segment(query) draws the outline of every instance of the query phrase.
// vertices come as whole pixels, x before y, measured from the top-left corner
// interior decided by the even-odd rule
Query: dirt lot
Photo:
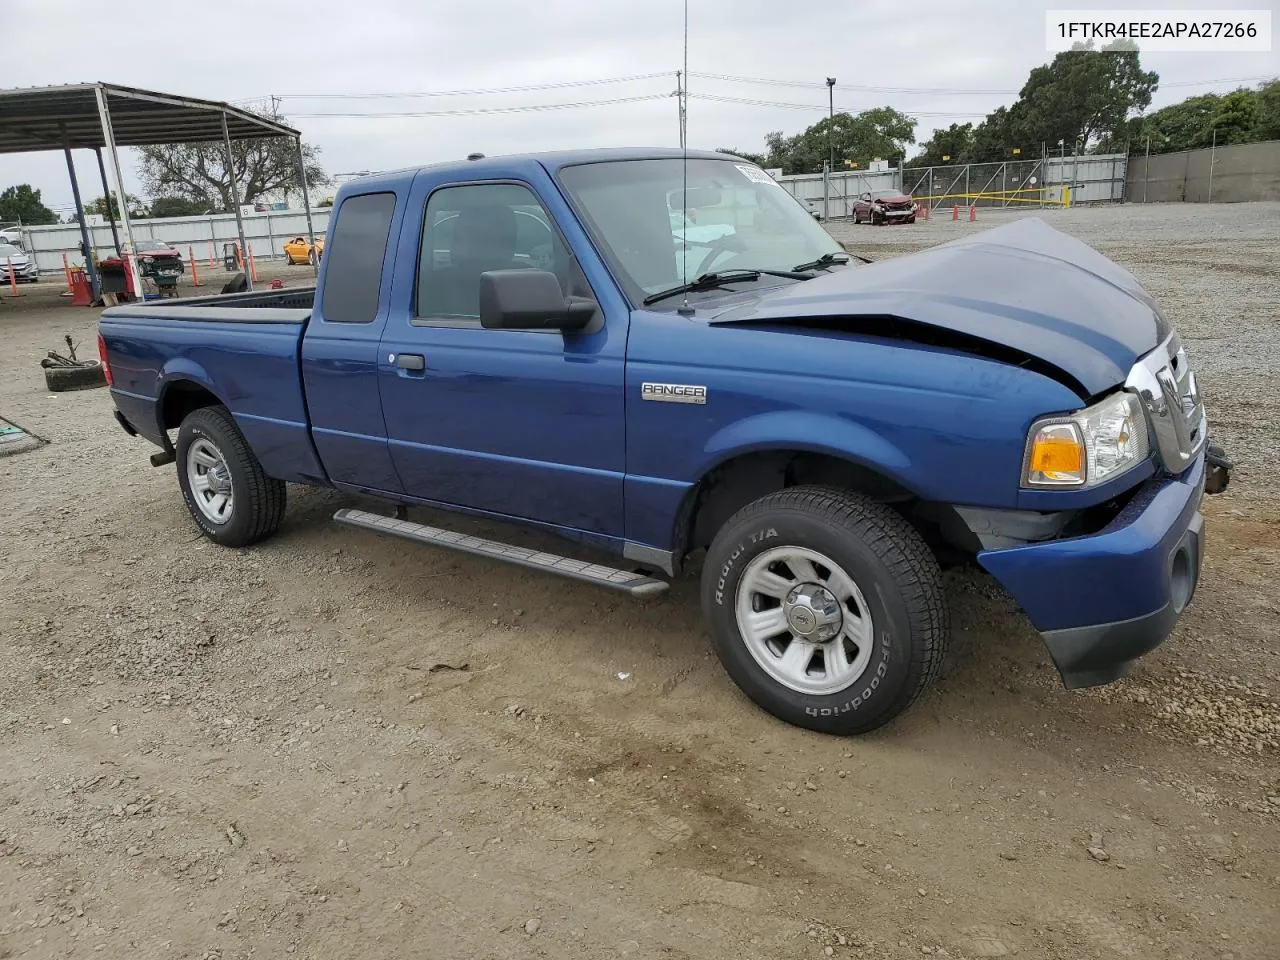
[[[0,957],[245,958],[807,957],[1280,958],[1280,612],[1278,539],[1280,204],[1082,210],[1045,214],[1137,272],[1185,334],[1220,436],[1241,463],[1228,493],[1207,502],[1209,555],[1198,597],[1171,640],[1118,685],[1080,693],[1062,690],[1037,637],[1008,599],[977,573],[949,577],[959,652],[948,676],[895,725],[853,741],[786,728],[745,701],[708,652],[691,578],[651,605],[465,557],[335,527],[327,519],[344,497],[295,488],[281,535],[250,551],[225,550],[203,542],[184,511],[171,468],[150,469],[148,446],[116,428],[105,391],[47,395],[37,361],[67,331],[91,344],[95,312],[61,307],[51,285],[0,307],[0,412],[51,438],[51,446],[0,459]],[[877,256],[902,253],[1007,219],[984,211],[976,225],[937,220],[903,228],[835,227]]]

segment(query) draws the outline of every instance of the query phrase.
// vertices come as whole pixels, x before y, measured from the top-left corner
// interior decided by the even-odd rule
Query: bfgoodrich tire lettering
[[[282,481],[268,477],[225,407],[216,406],[198,409],[185,418],[180,427],[176,448],[179,485],[192,518],[205,535],[219,544],[230,546],[245,546],[269,536],[277,530],[283,518],[286,504],[286,485]],[[200,492],[193,489],[188,463],[194,448],[207,463],[210,450],[218,460],[220,477],[229,477],[231,508],[217,523],[196,503]]]
[[[932,555],[917,533],[898,514],[862,495],[834,488],[807,486],[778,491],[748,505],[725,524],[710,547],[703,570],[703,609],[716,653],[733,679],[754,702],[779,718],[802,727],[835,734],[862,733],[882,725],[907,708],[940,672],[949,633],[940,573]],[[738,620],[740,589],[753,560],[786,554],[789,547],[795,555],[830,558],[831,573],[822,562],[815,569],[819,582],[837,584],[840,573],[852,579],[865,610],[870,656],[862,658],[847,685],[830,693],[804,692],[823,685],[780,681],[781,671],[766,669],[749,631]],[[780,586],[789,589],[805,580],[783,565]],[[787,648],[801,636],[792,632],[789,618],[780,635]],[[813,662],[805,661],[804,673],[830,654],[819,652]],[[814,643],[820,652],[830,647]]]

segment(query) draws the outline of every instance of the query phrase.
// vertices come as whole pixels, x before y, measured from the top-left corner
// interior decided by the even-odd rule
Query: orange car
[[[287,264],[292,265],[298,264],[317,263],[322,259],[324,250],[324,240],[322,235],[317,237],[314,249],[305,237],[298,236],[286,243],[283,248]]]

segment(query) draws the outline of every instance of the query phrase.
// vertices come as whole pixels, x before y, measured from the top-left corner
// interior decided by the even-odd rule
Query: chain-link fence
[[[877,190],[900,190],[931,210],[946,206],[1017,207],[1041,208],[1123,200],[1127,160],[1124,154],[1105,155],[1055,156],[990,163],[898,168],[879,171],[836,171],[827,176],[820,174],[785,176],[779,182],[813,211],[831,220],[851,217],[852,204],[861,194]]]

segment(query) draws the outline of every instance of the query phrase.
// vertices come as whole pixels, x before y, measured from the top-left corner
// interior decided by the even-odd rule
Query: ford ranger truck
[[[724,669],[750,698],[782,720],[839,735],[872,730],[906,709],[940,671],[950,632],[939,562],[974,561],[1011,593],[1037,628],[1068,688],[1112,682],[1168,635],[1195,592],[1203,551],[1202,493],[1225,484],[1229,462],[1207,444],[1205,409],[1186,353],[1164,314],[1127,271],[1037,219],[1025,219],[900,258],[866,264],[850,254],[759,166],[720,153],[619,149],[473,159],[346,182],[338,193],[316,287],[138,304],[107,309],[100,320],[100,345],[121,427],[161,447],[152,464],[176,463],[177,482],[195,524],[214,542],[240,548],[275,533],[285,513],[287,483],[323,486],[388,503],[387,514],[341,508],[334,519],[362,529],[468,552],[648,597],[685,569],[700,569],[705,624]],[[606,564],[507,544],[410,521],[417,505],[532,526],[618,558]]]

